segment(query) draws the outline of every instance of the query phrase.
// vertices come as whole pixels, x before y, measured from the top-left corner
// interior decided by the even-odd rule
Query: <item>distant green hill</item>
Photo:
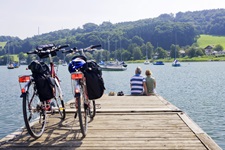
[[[7,42],[0,42],[0,47],[2,47],[2,49],[3,49]]]
[[[219,44],[223,46],[224,50],[225,48],[225,36],[220,36],[204,35],[200,35],[200,37],[197,41],[197,43],[199,46],[200,47],[204,48],[209,45],[215,45]]]

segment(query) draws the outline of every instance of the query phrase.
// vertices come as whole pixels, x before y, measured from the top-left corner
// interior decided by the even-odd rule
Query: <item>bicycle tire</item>
[[[32,137],[37,138],[41,137],[45,129],[46,125],[46,113],[45,109],[41,109],[43,108],[42,103],[39,98],[37,94],[37,90],[34,82],[30,81],[30,82],[28,85],[27,92],[24,94],[23,99],[23,115],[26,128],[28,132]]]
[[[77,109],[78,117],[79,117],[80,129],[83,136],[84,137],[86,136],[88,128],[88,124],[87,115],[88,111],[84,106],[83,96],[80,96],[76,98],[77,100],[77,105],[78,105]],[[83,108],[83,112],[82,110]]]
[[[90,102],[89,111],[89,115],[92,120],[95,116],[96,114],[96,109],[95,100],[91,100]]]
[[[55,89],[55,95],[54,100],[56,101],[52,101],[51,104],[54,108],[55,105],[58,113],[59,113],[60,117],[60,119],[64,120],[66,116],[65,107],[64,103],[61,89],[59,84],[57,83],[56,82]]]

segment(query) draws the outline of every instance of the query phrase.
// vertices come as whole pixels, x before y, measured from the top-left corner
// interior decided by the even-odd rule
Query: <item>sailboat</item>
[[[180,67],[181,66],[180,62],[176,59],[176,45],[175,47],[174,60],[172,64],[173,67]]]
[[[172,64],[173,67],[179,67],[182,65],[180,63],[176,58],[177,47],[176,44],[175,45],[174,58],[174,60]],[[175,44],[177,42],[177,32],[175,31]]]
[[[127,70],[127,65],[123,60],[122,62],[122,58],[121,56],[121,61],[120,61],[116,58],[115,57],[115,61],[105,61],[107,62],[102,61],[102,58],[101,60],[98,64],[101,68],[103,71],[123,71]],[[101,59],[102,57],[102,51],[101,53]]]
[[[180,67],[181,65],[179,61],[175,59],[172,64],[173,67]]]
[[[62,66],[67,66],[67,62],[66,61],[62,63]]]
[[[9,54],[8,53],[7,62],[7,69],[14,69],[14,65],[11,61]]]
[[[145,66],[146,65],[150,64],[150,62],[147,58],[144,62]]]
[[[116,61],[103,62],[102,60],[99,64],[99,65],[103,71],[125,71],[127,68],[127,64],[119,61],[116,59]]]
[[[9,43],[7,43],[8,47],[7,58],[7,62],[6,66],[7,64],[7,69],[14,69],[15,67],[12,61],[11,62],[10,54]]]
[[[65,53],[64,56],[62,66],[67,66],[68,65],[66,61],[65,60]]]
[[[151,64],[150,63],[149,59],[148,61],[147,51],[146,49],[146,60],[144,62],[145,65]]]
[[[7,69],[14,69],[14,65],[12,63],[8,63],[10,64],[7,64]]]

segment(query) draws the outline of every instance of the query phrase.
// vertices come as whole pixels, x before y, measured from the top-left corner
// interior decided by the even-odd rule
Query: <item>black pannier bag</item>
[[[41,74],[33,73],[32,75],[34,79],[36,86],[38,95],[41,101],[45,101],[53,98],[54,96],[53,88],[54,88],[52,81],[55,81],[53,80],[52,80],[50,76],[46,76]]]
[[[92,61],[86,63],[87,67],[84,73],[85,79],[86,77],[86,82],[88,94],[89,100],[94,100],[100,98],[103,94],[105,89],[104,84],[104,82],[102,76],[102,72],[100,67],[96,62]]]
[[[54,93],[53,90],[55,85],[55,81],[54,80],[50,75],[49,67],[44,63],[42,62],[34,61],[27,67],[32,71],[32,75],[34,79],[36,86],[38,94],[39,97],[41,101],[45,101],[50,99],[54,97]]]
[[[41,74],[50,75],[50,70],[48,66],[48,65],[43,62],[40,62],[36,60],[34,61],[32,61],[28,67],[28,70],[29,68],[32,72],[33,73],[37,73]]]

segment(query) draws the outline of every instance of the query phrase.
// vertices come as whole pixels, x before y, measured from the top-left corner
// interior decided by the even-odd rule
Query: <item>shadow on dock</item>
[[[83,139],[79,129],[79,123],[78,118],[74,119],[74,109],[67,108],[66,120],[62,121],[56,116],[58,115],[49,116],[47,127],[43,135],[38,139],[34,139],[28,135],[25,129],[20,132],[9,135],[2,139],[0,149],[47,149],[45,150],[56,149],[102,149],[174,149],[205,150],[209,149],[214,150],[220,150],[221,148],[200,128],[183,112],[160,96],[108,96],[104,95],[101,99],[95,101],[100,106],[93,121],[89,123],[88,132],[86,137]]]

